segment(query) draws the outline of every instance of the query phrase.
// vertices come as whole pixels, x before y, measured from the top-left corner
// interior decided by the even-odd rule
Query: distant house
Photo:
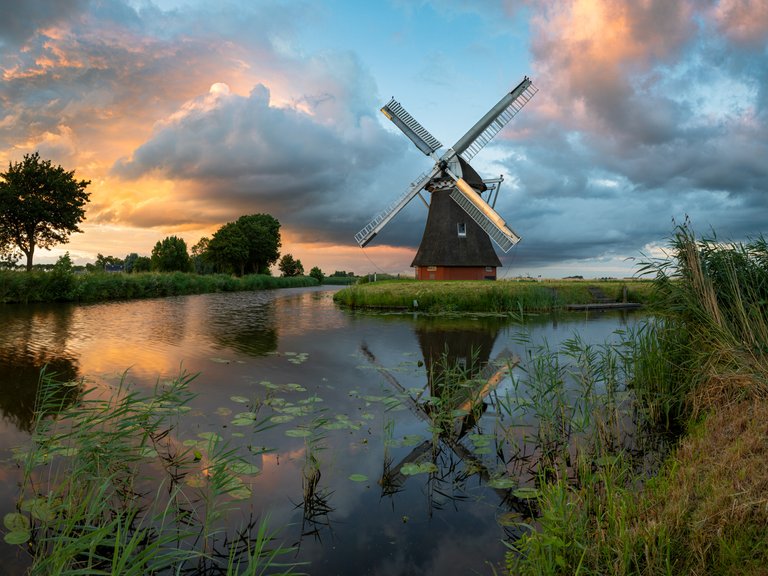
[[[124,270],[124,265],[110,264],[105,264],[104,271],[110,273],[114,273],[123,272]]]

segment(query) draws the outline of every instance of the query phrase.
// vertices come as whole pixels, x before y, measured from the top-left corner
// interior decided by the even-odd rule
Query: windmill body
[[[381,111],[425,154],[435,161],[434,167],[417,178],[406,191],[355,236],[361,248],[368,244],[394,216],[418,195],[429,207],[429,214],[420,246],[412,265],[416,270],[416,279],[431,280],[457,280],[496,279],[496,270],[501,264],[491,244],[492,239],[505,253],[521,239],[509,228],[494,208],[502,177],[484,181],[468,163],[519,111],[537,91],[527,76],[517,87],[507,94],[466,133],[455,145],[440,156],[436,153],[443,145],[405,111],[393,98]],[[422,192],[428,193],[430,201],[426,200]]]

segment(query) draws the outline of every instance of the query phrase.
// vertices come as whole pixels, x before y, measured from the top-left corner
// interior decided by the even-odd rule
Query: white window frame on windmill
[[[457,225],[457,231],[458,237],[463,238],[467,236],[467,230],[466,223],[464,222],[458,222]]]

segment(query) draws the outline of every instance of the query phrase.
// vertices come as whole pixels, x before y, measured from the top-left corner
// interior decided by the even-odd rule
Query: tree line
[[[85,191],[90,181],[76,179],[74,173],[41,158],[38,153],[24,155],[22,162],[10,163],[7,171],[0,173],[0,267],[14,267],[21,257],[25,258],[27,271],[32,271],[34,254],[37,248],[48,249],[58,244],[67,243],[72,233],[81,232],[79,225],[85,218],[85,206],[90,199],[90,193]],[[222,225],[210,238],[204,237],[189,249],[181,237],[169,236],[155,244],[149,257],[130,252],[124,259],[98,254],[96,262],[91,269],[133,272],[151,271],[168,272],[178,271],[202,274],[225,273],[241,276],[249,274],[270,274],[270,267],[276,263],[283,276],[303,276],[305,272],[301,261],[290,254],[280,255],[281,239],[279,221],[269,214],[249,214]],[[324,276],[319,267],[313,267],[309,274],[322,283]]]

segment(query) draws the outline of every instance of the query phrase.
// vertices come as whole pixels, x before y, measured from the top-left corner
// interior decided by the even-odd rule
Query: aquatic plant
[[[768,309],[766,301],[768,249],[763,238],[743,244],[696,238],[688,222],[677,228],[670,242],[670,258],[645,263],[641,271],[655,274],[659,317],[627,334],[621,359],[639,412],[653,429],[688,431],[659,470],[637,467],[626,452],[608,452],[598,459],[579,458],[574,480],[549,483],[542,477],[538,502],[542,514],[525,535],[511,545],[506,564],[510,574],[762,574],[768,559],[768,512],[763,502],[768,473],[762,463],[766,457],[765,420],[768,416]]]
[[[261,574],[267,569],[284,574],[294,573],[292,567],[279,560],[289,550],[273,544],[274,534],[264,521],[253,521],[230,537],[221,526],[221,520],[238,499],[250,496],[247,477],[256,469],[223,442],[217,434],[208,433],[192,447],[187,447],[173,434],[192,397],[187,386],[194,377],[184,374],[171,381],[159,383],[149,395],[139,394],[123,379],[118,389],[104,397],[94,388],[82,390],[78,402],[62,404],[61,386],[74,386],[43,375],[36,411],[36,419],[30,447],[17,453],[23,472],[17,511],[5,516],[6,542],[22,546],[31,556],[30,574],[137,574]]]

